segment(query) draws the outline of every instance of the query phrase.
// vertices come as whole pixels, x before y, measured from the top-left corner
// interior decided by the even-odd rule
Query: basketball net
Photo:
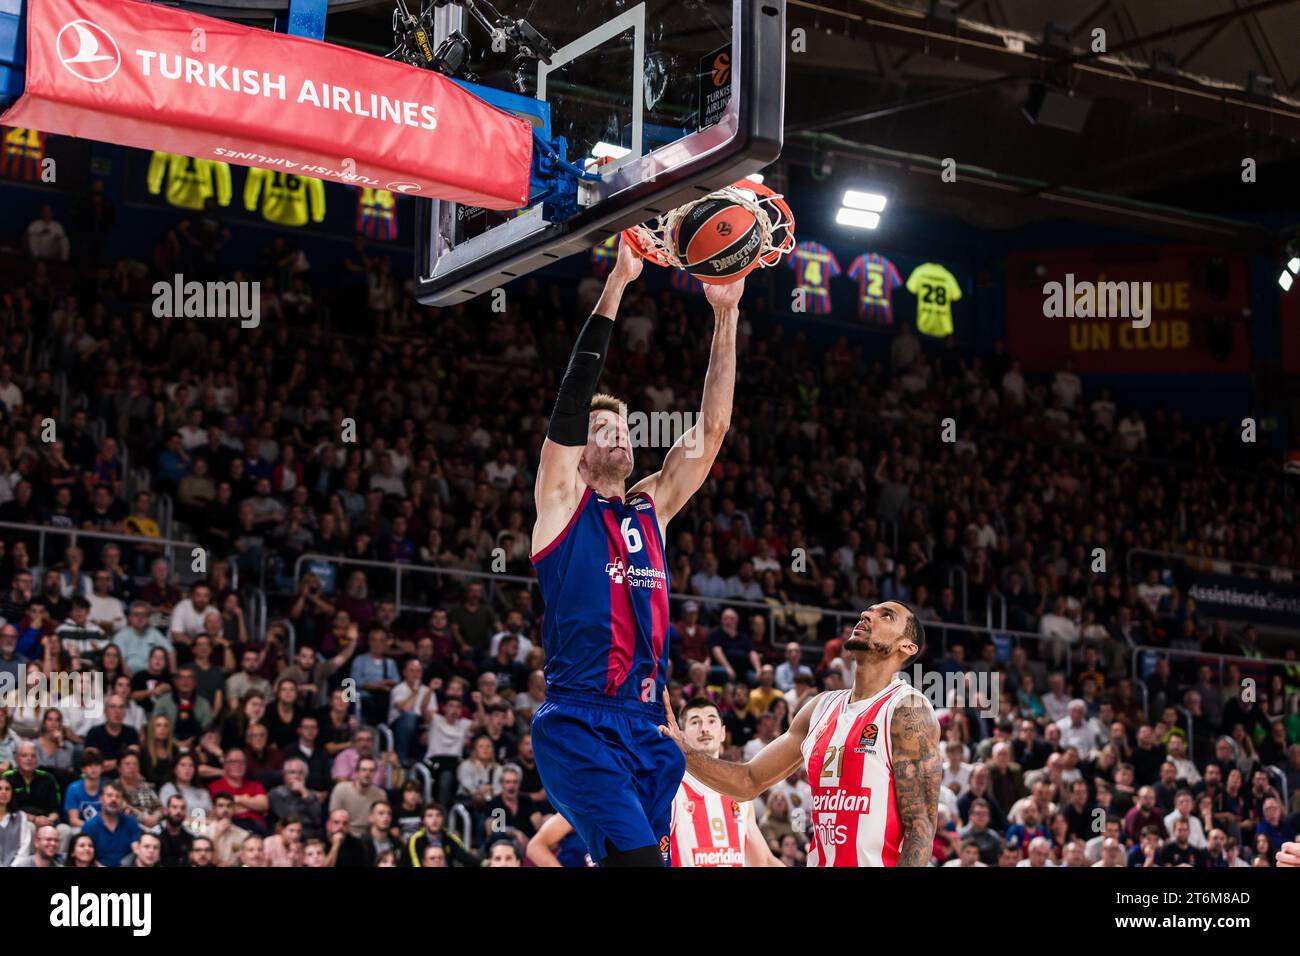
[[[753,215],[761,234],[758,268],[777,266],[782,257],[794,249],[795,243],[793,214],[783,196],[752,180],[742,180],[678,207],[649,222],[623,230],[623,239],[642,257],[660,266],[683,269],[687,266],[676,253],[676,237],[681,222],[694,207],[715,199],[729,200],[743,207]]]

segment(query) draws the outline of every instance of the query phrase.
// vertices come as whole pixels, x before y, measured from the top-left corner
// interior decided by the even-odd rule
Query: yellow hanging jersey
[[[935,263],[924,263],[912,271],[906,284],[907,290],[917,297],[917,331],[923,334],[938,337],[945,337],[952,334],[953,328],[951,304],[962,297],[961,287],[952,274],[943,266]]]
[[[147,183],[150,194],[159,195],[165,178],[167,183],[165,198],[168,203],[176,207],[201,211],[207,198],[215,196],[220,206],[228,206],[231,200],[232,190],[230,167],[227,163],[200,159],[161,152],[154,152],[148,169]]]
[[[310,221],[320,223],[325,217],[325,195],[323,183],[317,179],[257,168],[249,168],[244,191],[245,206],[249,211],[257,210],[261,194],[261,213],[264,219],[279,225],[297,227]]]

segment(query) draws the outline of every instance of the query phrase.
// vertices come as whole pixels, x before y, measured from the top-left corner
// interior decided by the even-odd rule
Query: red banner
[[[528,199],[532,144],[529,123],[490,106],[441,75],[335,45],[255,29],[136,0],[29,0],[26,91],[0,123],[178,154],[504,210],[522,207]]]
[[[1246,259],[1212,249],[1183,246],[1138,246],[1011,253],[1007,263],[1008,346],[1027,372],[1058,370],[1070,359],[1079,373],[1242,373],[1250,369],[1248,269]]]

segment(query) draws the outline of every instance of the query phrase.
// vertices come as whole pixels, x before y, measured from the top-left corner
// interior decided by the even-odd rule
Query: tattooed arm
[[[924,867],[930,863],[937,824],[938,794],[943,771],[939,745],[940,731],[936,717],[919,696],[910,693],[895,710],[891,726],[892,763],[897,807],[903,823],[904,833],[897,865],[901,867]]]

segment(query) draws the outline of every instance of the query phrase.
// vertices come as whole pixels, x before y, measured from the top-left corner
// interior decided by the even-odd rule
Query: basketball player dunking
[[[674,867],[697,867],[784,866],[771,851],[758,827],[752,803],[738,801],[713,789],[692,775],[688,769],[679,787],[674,801],[671,831],[671,862]],[[721,753],[727,734],[718,706],[706,697],[696,697],[683,706],[679,719],[684,742],[688,753],[697,752],[716,759]]]
[[[745,764],[724,762],[689,748],[669,708],[661,732],[677,741],[685,754],[688,773],[707,785],[738,800],[751,800],[793,772],[803,762],[812,790],[813,837],[808,858],[808,866],[927,866],[931,858],[942,772],[939,725],[929,701],[896,674],[919,655],[925,642],[921,624],[906,605],[890,601],[867,608],[842,649],[855,657],[857,666],[853,688],[819,694],[798,712],[790,728]]]
[[[595,394],[624,289],[639,276],[643,260],[624,243],[596,308],[579,335],[563,379],[541,454],[535,489],[537,515],[532,556],[544,602],[543,636],[547,698],[534,717],[532,732],[537,766],[549,799],[582,838],[594,860],[604,866],[664,866],[667,861],[672,800],[685,771],[680,750],[659,732],[669,666],[667,633],[669,600],[664,544],[667,525],[708,476],[730,423],[735,375],[735,341],[742,282],[709,286],[706,293],[714,312],[715,328],[699,419],[668,451],[661,470],[625,490],[633,459],[625,404],[612,396]]]

